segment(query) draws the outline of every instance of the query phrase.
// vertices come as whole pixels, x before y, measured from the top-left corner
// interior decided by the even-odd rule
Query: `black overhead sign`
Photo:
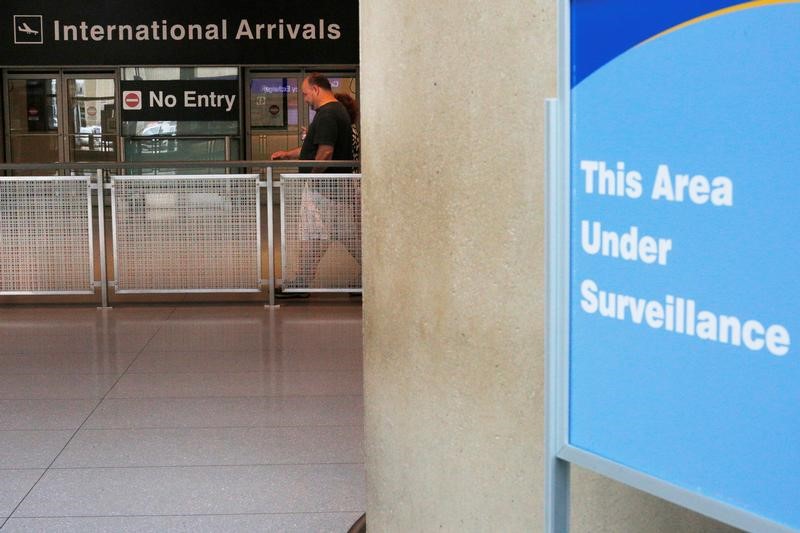
[[[234,80],[176,80],[174,81],[121,81],[122,107],[122,121],[235,121],[239,120],[238,82]]]
[[[173,2],[146,0],[85,0],[78,3],[47,0],[3,0],[0,4],[0,66],[39,66],[90,65],[94,66],[149,65],[229,65],[358,64],[358,0],[269,0],[262,2],[227,0],[216,2]]]

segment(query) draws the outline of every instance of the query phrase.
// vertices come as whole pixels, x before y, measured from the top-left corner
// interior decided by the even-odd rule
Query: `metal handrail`
[[[110,169],[169,168],[196,168],[200,167],[217,168],[245,167],[278,168],[295,168],[299,166],[307,166],[312,162],[308,160],[242,160],[220,161],[204,161],[149,161],[127,162],[95,162],[73,163],[0,163],[0,170],[56,170],[60,169],[69,170],[101,169],[106,170]],[[341,168],[360,166],[360,162],[352,160],[332,160],[323,162],[326,167]]]

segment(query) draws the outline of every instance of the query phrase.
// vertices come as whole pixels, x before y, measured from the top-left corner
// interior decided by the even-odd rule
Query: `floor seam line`
[[[38,478],[9,513],[8,517],[6,517],[0,525],[0,531],[4,528],[8,521],[12,518],[19,508],[38,485],[75,437],[84,425],[95,412],[104,400],[107,395],[114,389],[130,367],[138,358],[147,346],[163,327],[162,323],[152,335],[117,379],[109,388],[106,394],[98,400],[95,406],[75,430],[65,444]],[[168,321],[177,308],[173,307],[171,311],[164,320],[164,322]]]

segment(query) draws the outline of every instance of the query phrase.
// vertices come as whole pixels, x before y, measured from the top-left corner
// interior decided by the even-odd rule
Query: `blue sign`
[[[569,420],[569,445],[609,461],[763,519],[767,524],[800,530],[800,213],[800,60],[800,1],[696,1],[572,0],[571,5],[570,133],[571,213]]]

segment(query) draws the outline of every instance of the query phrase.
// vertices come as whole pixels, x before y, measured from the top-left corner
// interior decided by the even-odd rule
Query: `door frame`
[[[4,148],[3,160],[7,162],[11,155],[11,138],[9,94],[8,85],[11,80],[56,79],[56,97],[58,128],[56,133],[58,148],[58,162],[72,162],[69,148],[70,136],[68,132],[69,107],[68,86],[68,79],[114,79],[114,90],[115,110],[117,123],[116,134],[117,155],[116,161],[122,161],[120,115],[119,80],[120,76],[119,69],[82,69],[69,67],[53,69],[2,69],[2,80]]]

